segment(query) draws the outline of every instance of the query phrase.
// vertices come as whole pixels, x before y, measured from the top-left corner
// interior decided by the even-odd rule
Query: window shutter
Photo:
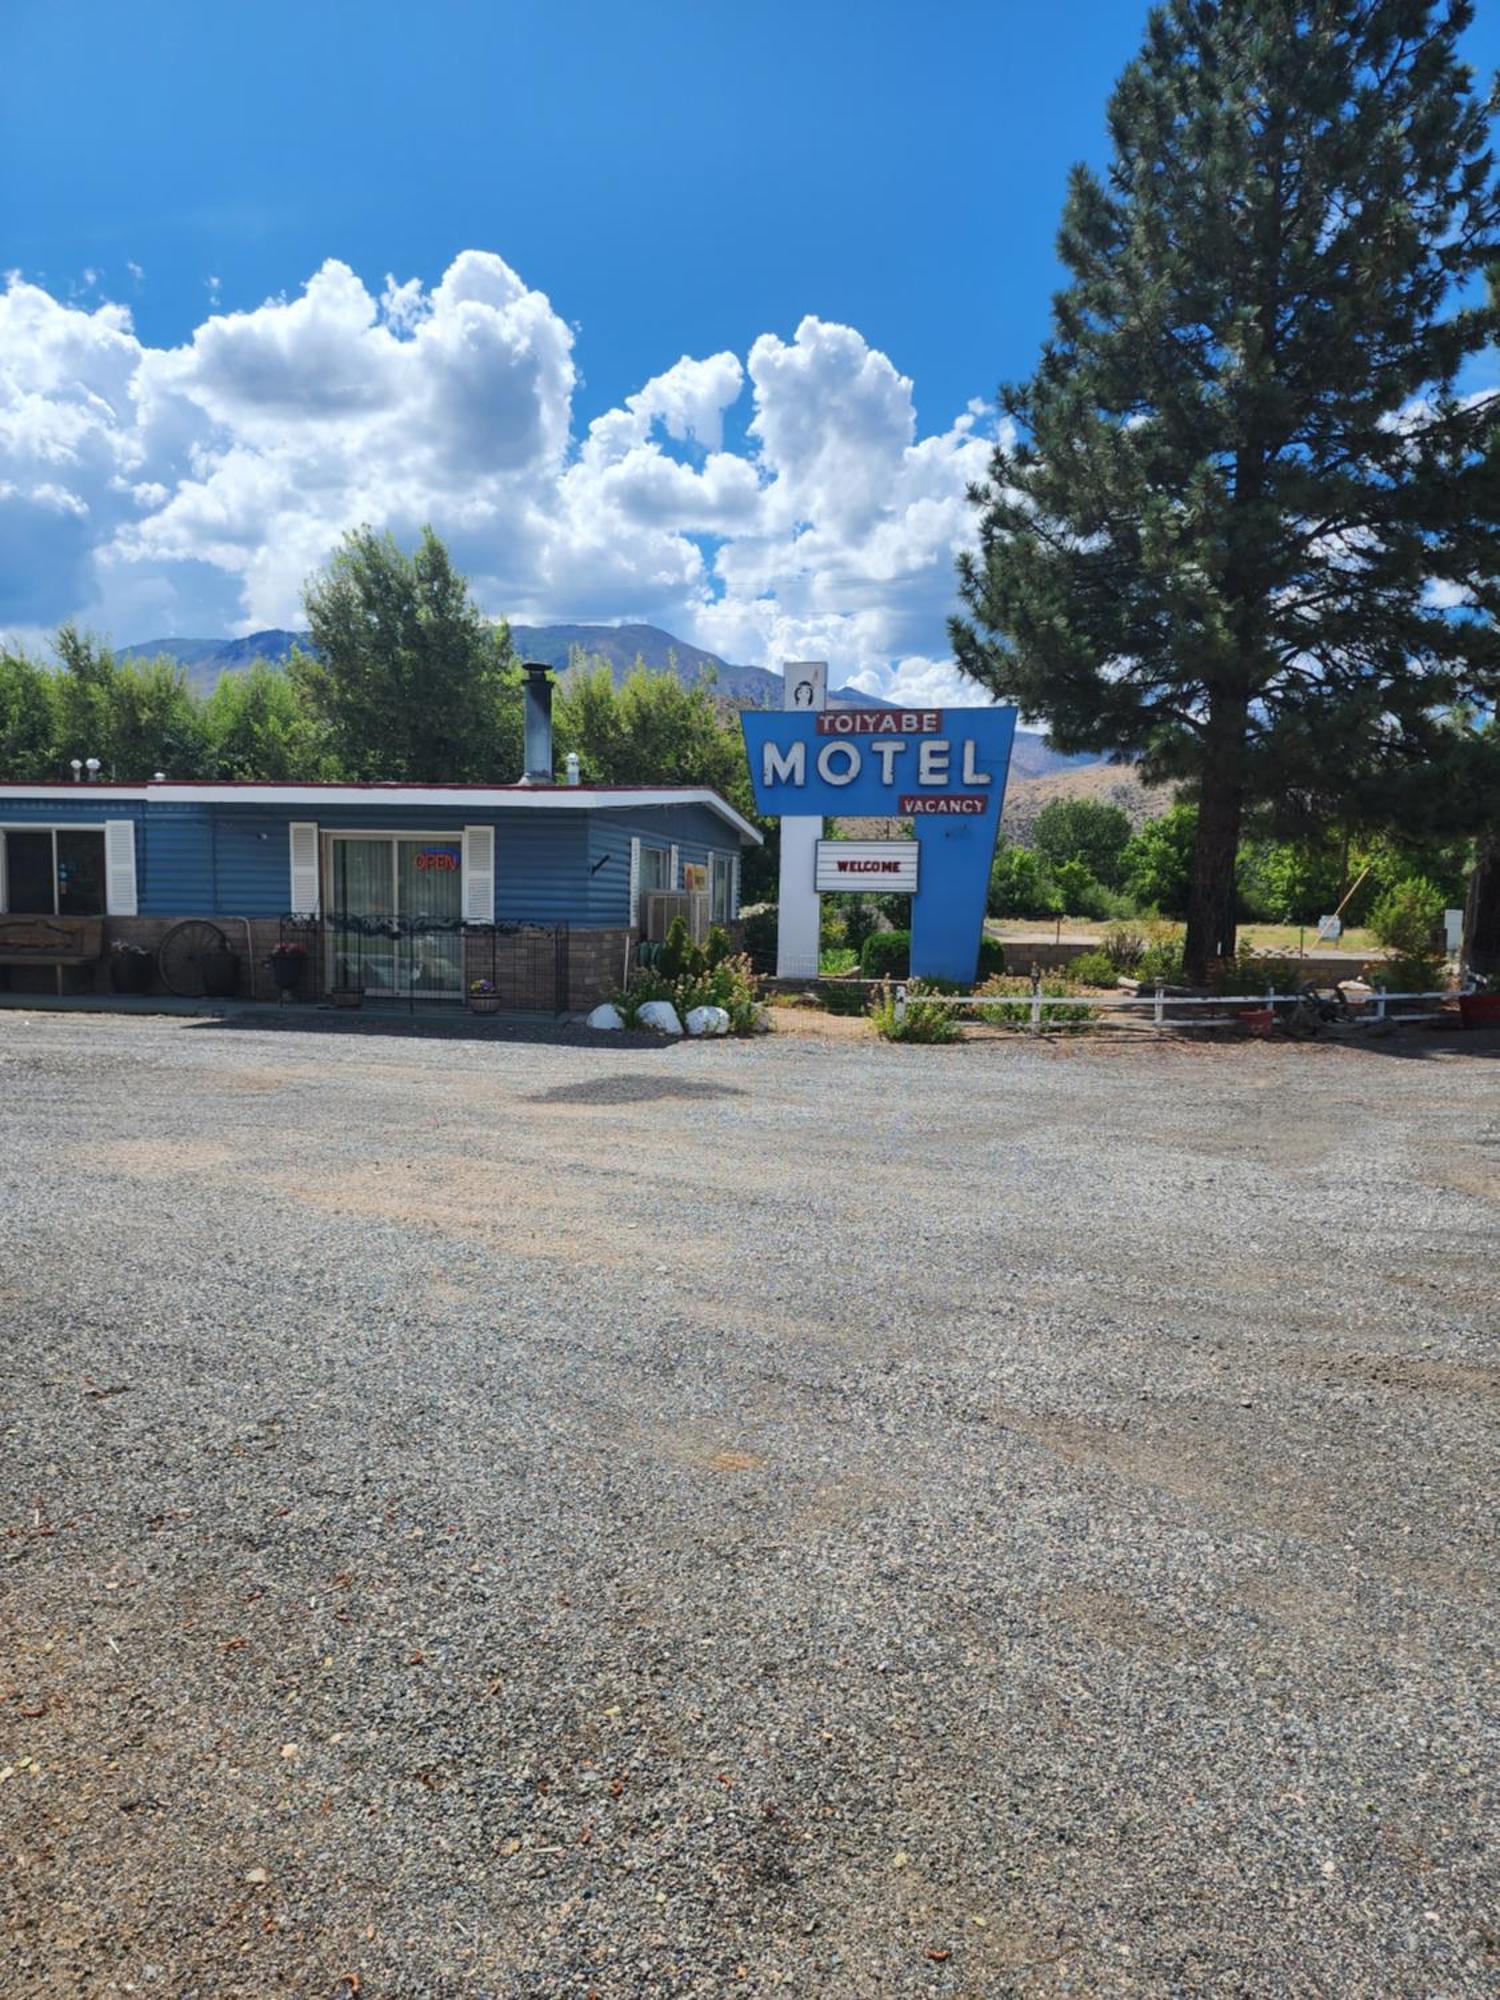
[[[670,850],[670,860],[668,889],[675,892],[680,888],[681,882],[679,862],[679,847],[674,843]]]
[[[628,922],[631,927],[640,929],[640,861],[641,843],[638,837],[632,837],[630,847]]]
[[[137,912],[137,894],[135,848],[135,828],[133,820],[105,820],[106,914],[113,916],[135,916]]]
[[[463,920],[468,923],[495,921],[495,830],[493,826],[467,826],[463,834],[463,868],[462,901]]]
[[[730,867],[729,917],[732,921],[738,918],[740,905],[740,874],[741,858],[738,852],[731,856]]]
[[[290,822],[290,910],[292,914],[311,916],[318,914],[320,907],[319,852],[319,833],[317,822]]]

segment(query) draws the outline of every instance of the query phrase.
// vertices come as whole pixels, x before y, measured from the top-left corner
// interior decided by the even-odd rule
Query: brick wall
[[[585,1011],[618,989],[627,971],[627,946],[632,952],[637,933],[623,928],[570,928],[561,952],[554,933],[545,929],[498,935],[493,942],[484,933],[465,933],[465,987],[476,978],[494,979],[505,1009],[548,1012],[565,1005],[572,1011]],[[282,936],[279,920],[213,916],[241,963],[237,997],[275,1002],[280,992],[265,961]],[[163,917],[108,918],[105,923],[105,955],[97,964],[63,969],[64,992],[111,992],[109,945],[116,939],[155,951],[170,928],[186,918],[175,915]],[[327,984],[321,932],[301,936],[308,947],[307,970],[293,997],[306,1002],[323,998]],[[53,967],[13,967],[12,988],[52,993],[58,981]],[[556,973],[566,971],[567,994],[556,991]],[[166,992],[158,976],[154,977],[151,992]]]

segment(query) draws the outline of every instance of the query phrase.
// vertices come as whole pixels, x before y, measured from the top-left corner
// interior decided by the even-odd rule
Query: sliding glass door
[[[370,996],[456,998],[463,992],[462,881],[462,836],[331,834],[330,983],[335,986],[358,985]]]
[[[18,915],[100,916],[106,912],[104,832],[78,828],[9,828],[0,830],[0,882],[3,886],[3,911]]]

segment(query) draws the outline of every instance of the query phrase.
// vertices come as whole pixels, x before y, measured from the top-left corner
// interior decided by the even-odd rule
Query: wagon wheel
[[[187,920],[176,925],[164,935],[157,949],[158,968],[162,982],[169,992],[180,997],[202,997],[205,992],[202,961],[208,956],[226,951],[229,947],[227,937],[217,925],[204,920]]]

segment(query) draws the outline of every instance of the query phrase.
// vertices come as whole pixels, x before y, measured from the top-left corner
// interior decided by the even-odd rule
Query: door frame
[[[333,984],[337,914],[332,897],[334,883],[333,844],[336,840],[367,840],[395,843],[408,840],[455,844],[460,854],[459,883],[459,917],[462,922],[463,904],[464,839],[463,828],[439,830],[320,826],[320,906],[325,914],[324,979],[325,989]],[[461,948],[456,988],[426,997],[439,1000],[462,999],[464,993],[463,932],[456,933]],[[400,878],[393,851],[392,885],[394,898],[400,903]],[[398,908],[392,915],[402,914]]]

